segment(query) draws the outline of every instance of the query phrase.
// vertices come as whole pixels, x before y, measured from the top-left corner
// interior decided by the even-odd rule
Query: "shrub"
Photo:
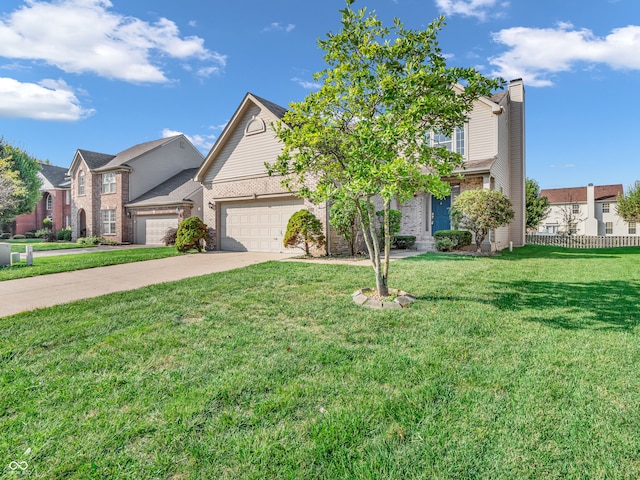
[[[51,229],[53,225],[53,221],[49,218],[44,218],[42,222],[43,228],[43,229],[47,230],[51,230]]]
[[[196,216],[192,216],[183,220],[179,225],[177,231],[175,245],[178,251],[183,252],[196,248],[198,252],[202,252],[203,248],[203,244],[206,239],[207,233],[207,225],[203,223],[201,219]]]
[[[391,237],[391,243],[393,244],[397,235],[400,231],[401,227],[401,220],[402,214],[399,210],[391,209],[389,211],[389,233]],[[385,240],[384,239],[384,210],[376,211],[376,214],[378,217],[380,225],[379,233],[381,241]]]
[[[91,236],[87,237],[84,237],[78,238],[76,242],[77,244],[86,245],[95,245],[110,244],[110,242],[105,239],[106,238],[95,236]]]
[[[72,237],[71,227],[68,227],[57,231],[56,236],[57,240],[64,241],[70,241]]]
[[[45,242],[56,242],[57,240],[57,234],[52,231],[47,231],[42,237]]]
[[[436,241],[439,239],[447,238],[454,242],[454,248],[461,248],[465,246],[471,245],[472,240],[472,236],[471,232],[464,230],[443,230],[435,232],[434,237]]]
[[[416,237],[414,236],[396,236],[395,239],[394,246],[399,249],[406,249],[411,248],[415,245]]]
[[[284,247],[297,247],[304,248],[306,254],[310,255],[310,246],[315,245],[319,248],[323,246],[325,239],[322,230],[322,224],[320,220],[308,210],[300,210],[292,215],[288,222],[284,240]]]
[[[31,232],[26,232],[24,236],[26,237],[24,238],[28,238],[30,239],[35,237],[34,232],[33,232],[29,231]]]
[[[162,238],[162,242],[163,242],[165,246],[171,246],[175,245],[176,241],[176,238],[178,229],[177,228],[169,227],[171,228],[167,228]]]
[[[25,239],[25,235],[18,234],[13,236],[13,239]]]
[[[357,241],[359,231],[357,217],[357,210],[355,201],[340,199],[331,204],[329,218],[329,223],[336,231],[347,243],[350,249],[351,255],[355,255]]]
[[[37,230],[34,233],[34,237],[37,238],[45,238],[45,237],[50,231],[49,229],[45,228]]]
[[[437,239],[435,245],[437,250],[443,252],[447,252],[452,250],[456,248],[457,244],[456,245],[455,241],[448,237],[444,237]]]
[[[9,233],[3,233],[0,235],[0,239],[7,240],[7,239],[11,239],[11,234]]]

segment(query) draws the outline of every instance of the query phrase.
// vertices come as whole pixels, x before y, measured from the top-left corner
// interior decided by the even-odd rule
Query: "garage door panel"
[[[136,243],[147,244],[152,244],[163,245],[163,238],[168,228],[177,228],[179,221],[176,215],[150,216],[139,216],[135,219],[137,223],[136,228]]]
[[[273,200],[223,203],[221,207],[221,249],[236,251],[254,251],[277,252],[285,251],[283,244],[283,239],[287,223],[292,214],[304,208],[304,203],[302,199],[271,199]]]

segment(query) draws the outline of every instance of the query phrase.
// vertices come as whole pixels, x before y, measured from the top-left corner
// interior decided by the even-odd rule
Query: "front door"
[[[439,199],[432,195],[432,234],[441,230],[450,230],[451,227],[450,216],[451,196],[449,195],[442,199]]]

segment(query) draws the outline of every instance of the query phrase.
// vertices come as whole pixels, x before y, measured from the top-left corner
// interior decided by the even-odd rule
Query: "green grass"
[[[4,240],[0,241],[4,243],[11,243],[11,252],[16,252],[25,253],[27,244],[28,245],[32,246],[34,252],[41,251],[46,251],[67,249],[86,248],[94,247],[91,245],[83,245],[71,242],[45,242],[40,239],[26,239],[24,240]]]
[[[0,281],[37,276],[41,275],[72,271],[90,268],[163,258],[180,255],[174,247],[159,247],[155,248],[145,248],[126,250],[118,250],[66,255],[58,255],[46,257],[40,257],[34,255],[33,266],[27,266],[24,260],[10,267],[0,267]]]
[[[27,460],[29,478],[306,479],[553,479],[634,479],[640,477],[640,336],[640,249],[586,250],[528,247],[494,258],[431,254],[392,263],[391,285],[419,296],[409,309],[385,311],[363,309],[351,302],[350,293],[373,282],[370,268],[306,263],[270,263],[88,300],[0,319],[0,466],[16,460]]]

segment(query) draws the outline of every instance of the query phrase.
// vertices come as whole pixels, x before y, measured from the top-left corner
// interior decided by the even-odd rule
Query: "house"
[[[52,221],[52,230],[55,231],[65,228],[71,225],[71,207],[70,182],[67,176],[67,170],[66,168],[45,164],[40,165],[41,170],[37,174],[43,184],[40,189],[42,195],[35,208],[32,213],[20,215],[15,218],[15,234],[23,234],[33,231],[43,229],[43,221],[46,217]]]
[[[615,235],[636,235],[636,223],[628,223],[618,216],[616,209],[618,195],[624,193],[622,184],[595,186],[591,184],[585,187],[546,189],[540,190],[540,197],[548,197],[550,208],[548,215],[543,219],[538,228],[539,232],[548,234],[565,233],[594,236]]]
[[[196,176],[203,186],[204,222],[216,230],[216,247],[221,250],[260,251],[283,251],[283,238],[288,220],[292,214],[303,208],[309,209],[323,222],[327,239],[327,250],[329,254],[346,252],[346,245],[328,225],[327,205],[315,205],[308,200],[299,198],[282,187],[280,177],[269,177],[264,163],[273,163],[283,148],[270,125],[282,119],[286,109],[251,93],[247,93],[220,136],[206,157]],[[425,249],[432,245],[434,231],[451,228],[449,209],[458,192],[473,188],[498,189],[511,199],[516,215],[510,225],[496,230],[488,239],[487,249],[503,249],[511,242],[517,246],[525,244],[525,171],[524,86],[520,79],[511,82],[507,91],[498,93],[490,98],[482,97],[476,103],[464,128],[457,129],[453,139],[439,135],[436,141],[455,149],[463,155],[467,167],[449,179],[453,191],[449,197],[439,200],[424,192],[418,192],[411,201],[393,206],[402,211],[401,235],[416,235],[418,247]]]
[[[202,187],[192,179],[204,157],[183,134],[135,145],[115,155],[100,153],[78,149],[68,171],[71,182],[71,210],[73,238],[88,236],[101,236],[118,243],[160,244],[167,228],[176,227],[181,219],[194,215],[202,216]]]

